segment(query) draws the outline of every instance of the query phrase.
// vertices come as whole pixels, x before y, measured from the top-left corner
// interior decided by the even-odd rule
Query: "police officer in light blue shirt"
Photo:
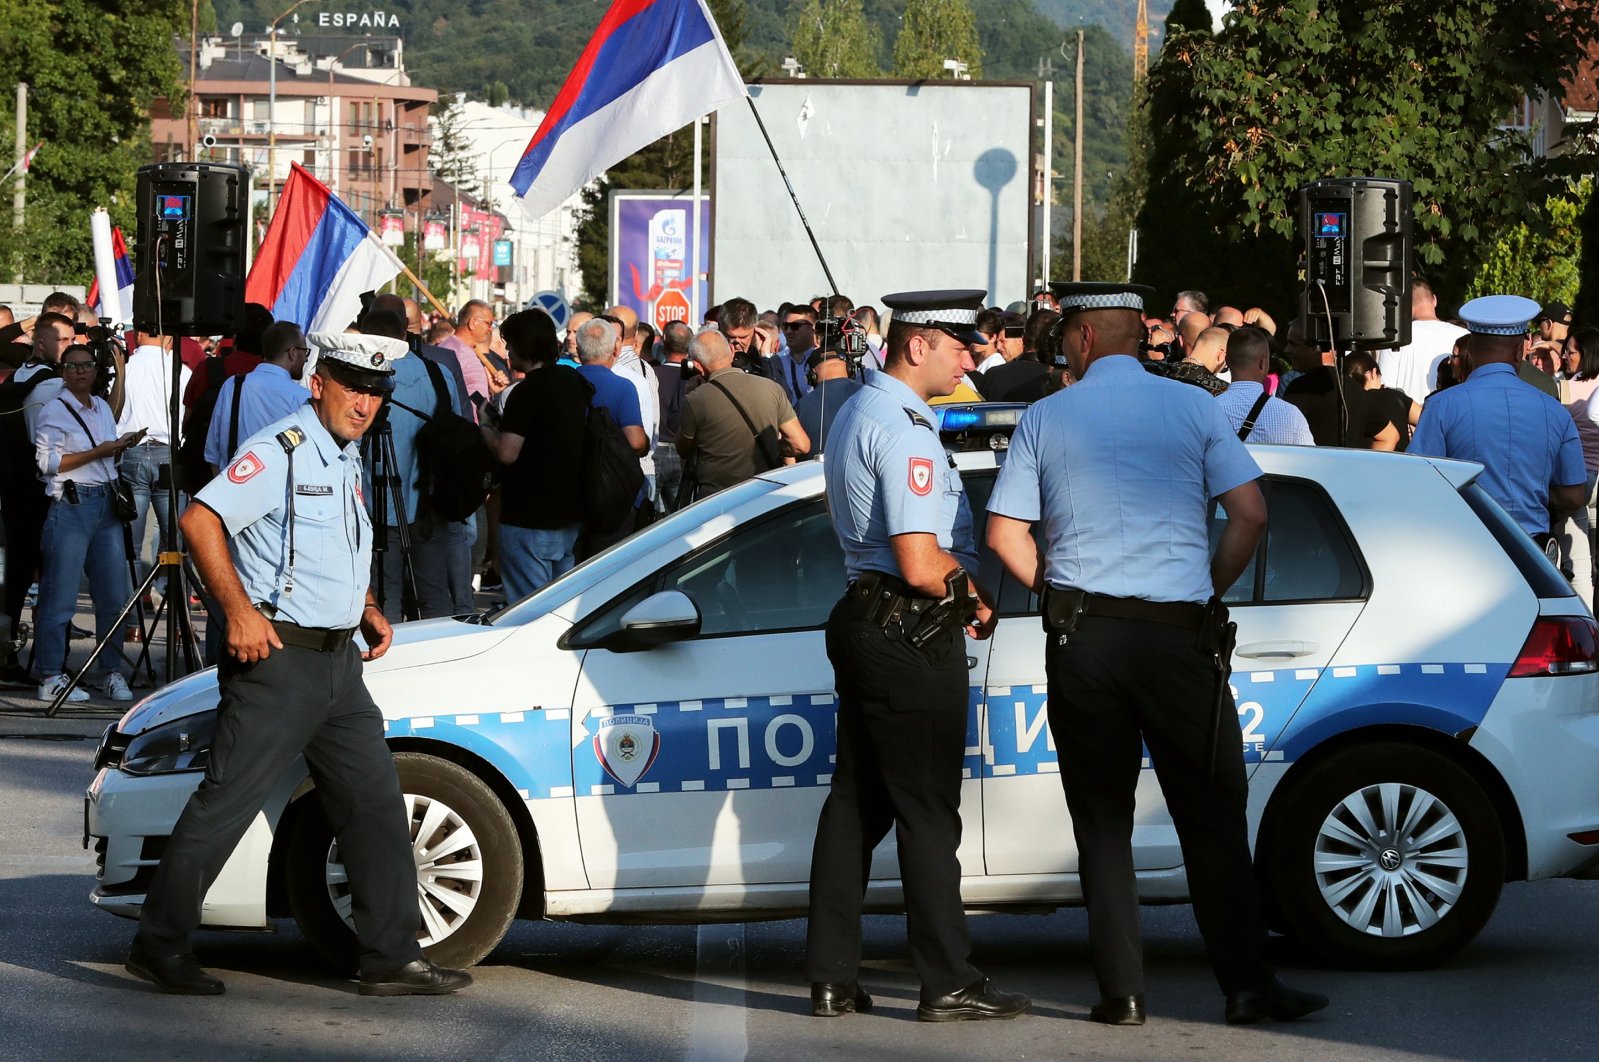
[[[262,333],[262,363],[246,374],[229,379],[221,386],[208,428],[204,448],[204,459],[217,471],[229,463],[238,444],[307,403],[311,394],[301,381],[311,350],[299,325],[290,321],[277,321]]]
[[[1585,504],[1586,473],[1581,445],[1571,413],[1555,399],[1519,379],[1517,371],[1528,326],[1538,316],[1539,304],[1521,296],[1497,295],[1474,299],[1460,307],[1460,316],[1470,333],[1466,346],[1471,367],[1468,379],[1427,399],[1408,453],[1476,461],[1485,467],[1478,482],[1532,538],[1546,546],[1550,528],[1549,508],[1573,510]]]
[[[1201,389],[1146,373],[1136,358],[1148,288],[1121,284],[1070,284],[1057,287],[1061,316],[1047,346],[1062,349],[1077,383],[1029,408],[1018,424],[989,503],[987,541],[1017,581],[1041,594],[1047,640],[1048,716],[1078,849],[1100,1000],[1090,1009],[1091,1020],[1112,1025],[1141,1025],[1145,1019],[1138,900],[1131,845],[1140,762],[1146,746],[1179,837],[1196,917],[1233,1024],[1296,1018],[1327,1005],[1325,997],[1293,990],[1274,977],[1264,958],[1266,927],[1254,876],[1246,819],[1247,785],[1237,716],[1227,685],[1231,635],[1219,596],[1247,567],[1266,521],[1258,468],[1211,395]],[[1209,548],[1208,517],[1214,499],[1228,516],[1214,555]],[[1042,551],[1031,531],[1042,524]]]
[[[126,969],[171,994],[221,994],[224,983],[202,970],[189,947],[189,935],[200,923],[204,897],[261,806],[295,760],[303,756],[350,875],[361,995],[444,994],[471,984],[470,975],[434,966],[422,956],[409,822],[381,715],[362,681],[362,661],[384,655],[393,633],[368,591],[372,532],[362,493],[358,441],[370,427],[392,385],[392,360],[405,355],[406,342],[392,339],[392,350],[372,349],[366,336],[317,335],[322,357],[311,380],[311,402],[249,438],[223,472],[198,493],[180,520],[201,576],[227,615],[227,652],[217,667],[221,697],[203,780],[181,814],[149,887]],[[351,638],[359,628],[370,648],[359,651]]]
[[[829,511],[846,560],[850,585],[827,621],[827,646],[839,699],[836,761],[830,792],[818,822],[811,869],[807,956],[813,1015],[832,1016],[871,1009],[871,997],[858,986],[862,905],[872,852],[891,826],[897,826],[910,949],[921,984],[918,1019],[931,1022],[1014,1017],[1031,1005],[1027,997],[1000,992],[967,961],[971,947],[960,890],[960,797],[968,711],[968,683],[964,636],[987,637],[993,623],[988,605],[970,597],[968,573],[977,567],[970,509],[957,471],[942,446],[927,399],[951,393],[972,365],[970,349],[982,290],[892,294],[883,301],[896,312],[888,337],[886,366],[844,405],[823,462]]]

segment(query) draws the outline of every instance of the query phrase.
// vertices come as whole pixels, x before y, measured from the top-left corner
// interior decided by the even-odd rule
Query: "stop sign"
[[[687,322],[690,310],[688,300],[682,291],[675,289],[668,289],[659,296],[654,306],[653,322],[657,332],[662,331],[668,323],[675,321]]]

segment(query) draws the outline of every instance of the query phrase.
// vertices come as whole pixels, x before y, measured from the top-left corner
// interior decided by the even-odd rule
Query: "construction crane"
[[[1141,81],[1147,73],[1148,65],[1148,40],[1149,30],[1147,0],[1138,0],[1133,55],[1133,76],[1135,84]]]

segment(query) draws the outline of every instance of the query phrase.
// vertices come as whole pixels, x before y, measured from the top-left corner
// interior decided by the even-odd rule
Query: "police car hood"
[[[510,630],[452,619],[438,619],[395,625],[394,643],[383,658],[365,664],[365,673],[369,676],[410,668],[463,660],[483,653],[510,635]],[[213,710],[218,703],[219,695],[215,668],[207,668],[157,689],[127,711],[117,725],[119,733],[133,736],[165,723]]]

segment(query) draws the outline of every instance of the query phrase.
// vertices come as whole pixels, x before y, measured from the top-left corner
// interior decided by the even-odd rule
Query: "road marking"
[[[686,1058],[690,1062],[736,1062],[745,1058],[748,1048],[745,997],[745,928],[741,925],[703,925],[698,928],[696,937],[697,965],[690,1035]]]

